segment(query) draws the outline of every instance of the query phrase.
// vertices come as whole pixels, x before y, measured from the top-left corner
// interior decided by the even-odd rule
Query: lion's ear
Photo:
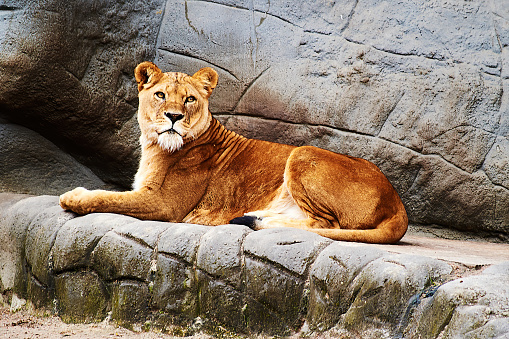
[[[194,79],[198,80],[199,84],[204,88],[207,93],[207,98],[211,96],[212,91],[216,86],[218,82],[218,76],[217,72],[213,69],[209,67],[206,67],[201,69],[192,76]]]
[[[138,90],[140,91],[143,89],[150,87],[158,81],[159,81],[163,73],[154,63],[145,61],[141,63],[136,67],[135,72],[135,78],[138,84]]]

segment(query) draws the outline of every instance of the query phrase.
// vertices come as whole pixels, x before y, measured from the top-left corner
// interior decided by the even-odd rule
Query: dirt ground
[[[34,311],[23,309],[16,312],[10,312],[9,307],[5,306],[0,306],[0,339],[57,339],[61,338],[84,339],[128,338],[139,339],[168,339],[177,337],[166,334],[151,332],[134,332],[114,325],[105,321],[100,323],[86,324],[67,324],[61,321],[59,317],[52,315],[48,312]],[[186,338],[204,339],[212,337],[204,334]]]
[[[210,339],[214,338],[227,339],[272,339],[277,337],[262,335],[258,335],[242,336],[231,333],[222,333],[213,336],[202,333],[190,336],[182,337],[178,337],[167,334],[153,332],[135,332],[104,321],[100,323],[84,324],[66,324],[58,317],[47,311],[33,310],[25,308],[15,312],[10,312],[9,307],[0,303],[0,339],[59,339],[63,338],[80,339],[114,339],[118,338],[129,339],[175,339],[179,338],[192,339]],[[358,338],[358,336],[349,334],[343,330],[338,330],[332,329],[326,333],[306,335],[296,333],[285,338],[288,339],[299,339],[304,337],[316,339],[349,339]],[[370,336],[374,338],[379,336]]]

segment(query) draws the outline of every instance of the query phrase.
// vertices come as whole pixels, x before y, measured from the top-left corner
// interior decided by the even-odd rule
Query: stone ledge
[[[56,196],[29,197],[0,194],[0,288],[3,293],[29,299],[37,306],[51,308],[64,320],[70,322],[98,322],[109,316],[126,327],[136,323],[163,327],[175,324],[191,327],[194,319],[200,318],[239,333],[262,333],[283,335],[295,332],[348,331],[352,335],[367,337],[415,337],[418,333],[421,338],[452,337],[495,337],[509,334],[509,261],[497,260],[473,266],[427,256],[396,252],[411,252],[411,242],[404,238],[402,245],[384,246],[337,242],[301,230],[291,229],[274,229],[254,232],[244,226],[228,225],[214,227],[146,221],[116,214],[92,214],[80,217],[60,209]],[[495,250],[501,250],[499,257],[507,254],[507,245],[493,244]]]

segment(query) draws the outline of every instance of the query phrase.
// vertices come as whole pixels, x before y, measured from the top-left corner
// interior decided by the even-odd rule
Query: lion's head
[[[164,73],[154,64],[150,62],[143,62],[136,67],[135,74],[139,92],[139,100],[138,119],[141,131],[141,142],[143,146],[157,144],[163,149],[173,152],[181,148],[185,143],[198,137],[209,127],[212,118],[208,108],[208,100],[212,91],[216,87],[218,78],[217,72],[207,67],[200,70],[192,76],[182,73]]]

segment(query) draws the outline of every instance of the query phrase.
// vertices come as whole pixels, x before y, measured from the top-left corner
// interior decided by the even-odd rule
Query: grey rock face
[[[108,294],[106,286],[102,280],[94,272],[84,271],[79,272],[68,272],[55,277],[55,297],[58,302],[57,309],[63,320],[67,322],[97,322],[102,320],[106,316],[108,305]]]
[[[0,123],[0,165],[0,172],[2,176],[0,183],[0,190],[32,194],[61,194],[78,186],[90,188],[101,188],[105,186],[104,182],[89,169],[61,150],[57,146],[33,131],[15,124],[4,124]]]
[[[418,324],[406,330],[408,336],[419,334],[422,338],[434,338],[441,334],[446,338],[504,337],[509,335],[509,319],[507,319],[507,305],[509,305],[509,298],[507,264],[495,265],[485,270],[482,275],[457,279],[441,286],[427,304],[426,309],[421,313],[417,312]]]
[[[28,228],[37,215],[47,208],[54,207],[57,203],[57,197],[41,196],[22,200],[7,208],[2,208],[1,222],[3,226],[0,232],[3,240],[0,250],[0,256],[2,259],[2,265],[0,265],[2,289],[7,290],[13,289],[20,290],[24,290],[27,278],[24,264],[26,244],[26,239]]]
[[[248,227],[240,227],[237,225],[225,225],[216,227],[207,232],[201,239],[201,243],[198,249],[196,261],[198,268],[211,275],[227,282],[238,288],[241,286],[242,272],[242,265],[241,258],[242,250],[241,246],[244,239],[251,231]]]
[[[67,322],[101,322],[109,313],[113,320],[125,326],[143,323],[148,326],[183,326],[182,333],[194,333],[193,322],[209,324],[208,330],[220,327],[246,334],[264,333],[272,335],[300,334],[305,335],[342,333],[347,337],[380,338],[450,338],[503,337],[509,334],[507,306],[509,302],[509,262],[474,269],[424,256],[391,253],[374,245],[336,242],[302,230],[288,228],[253,231],[242,225],[226,225],[214,227],[137,220],[131,217],[113,214],[92,214],[82,217],[62,211],[57,204],[57,197],[45,196],[22,199],[18,196],[0,196],[0,241],[8,246],[0,246],[0,292],[30,299],[36,306],[52,308]]]
[[[133,70],[139,60],[153,58],[156,37],[164,8],[163,1],[145,1],[119,3],[112,1],[98,2],[34,1],[7,1],[2,10],[2,28],[0,32],[0,78],[4,86],[0,94],[1,115],[9,120],[31,128],[74,154],[105,179],[129,186],[136,167],[137,125],[134,116],[137,104],[137,95],[133,78]]]
[[[443,262],[423,257],[398,254],[390,254],[382,250],[362,245],[335,242],[322,251],[313,265],[311,273],[311,284],[310,303],[313,307],[308,311],[308,320],[310,327],[323,330],[338,322],[344,327],[351,330],[361,328],[367,323],[375,324],[379,323],[390,324],[395,328],[401,320],[401,314],[411,297],[423,290],[433,281],[451,272],[451,267]]]

